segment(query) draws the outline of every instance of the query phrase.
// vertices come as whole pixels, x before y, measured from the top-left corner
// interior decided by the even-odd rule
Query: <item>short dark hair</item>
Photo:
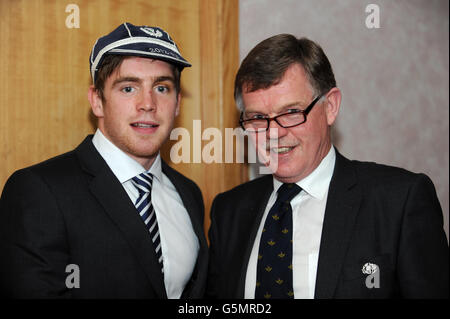
[[[99,68],[96,77],[94,85],[99,95],[103,102],[105,102],[104,91],[104,86],[106,81],[109,77],[116,69],[120,67],[124,59],[131,57],[124,55],[110,55],[106,55]],[[175,88],[177,95],[180,91],[180,82],[181,72],[178,67],[170,63],[172,70],[173,74],[175,83]]]
[[[242,91],[245,84],[246,92],[252,92],[261,89],[265,89],[277,84],[282,78],[287,69],[293,64],[298,63],[303,67],[313,91],[316,96],[324,93],[337,86],[330,62],[320,46],[314,42],[304,37],[299,39],[292,35],[288,34],[280,34],[269,38],[261,42],[252,49],[242,63],[237,73],[235,81],[234,97],[238,108],[242,111],[244,107],[242,100]]]

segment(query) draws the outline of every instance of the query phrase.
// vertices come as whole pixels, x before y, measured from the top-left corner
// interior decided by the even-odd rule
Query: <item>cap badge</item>
[[[157,37],[158,38],[163,36],[163,34],[158,30],[155,31],[155,29],[147,27],[141,27],[140,29],[144,32],[148,34],[153,37]]]

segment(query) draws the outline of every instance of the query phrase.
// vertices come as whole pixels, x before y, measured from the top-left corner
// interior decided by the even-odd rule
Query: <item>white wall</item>
[[[321,45],[331,62],[338,86],[343,92],[341,111],[335,127],[334,142],[342,154],[351,159],[366,160],[402,167],[415,172],[423,172],[433,180],[443,209],[445,229],[448,239],[449,201],[449,6],[448,0],[295,0],[240,0],[240,55],[241,61],[257,43],[270,36],[281,33],[291,33],[298,37],[305,36]],[[366,17],[370,14],[365,12],[366,6],[371,3],[377,4],[380,9],[380,29],[368,29],[365,23]]]

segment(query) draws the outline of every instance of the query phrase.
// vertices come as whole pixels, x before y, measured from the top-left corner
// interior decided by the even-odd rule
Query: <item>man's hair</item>
[[[94,85],[99,95],[103,102],[105,102],[104,90],[104,86],[107,80],[116,69],[120,67],[122,63],[125,59],[131,57],[124,55],[106,55],[97,73]],[[175,84],[175,88],[178,98],[178,94],[180,91],[180,81],[181,73],[179,69],[174,65],[169,63],[172,69]]]
[[[261,89],[266,89],[279,83],[288,68],[293,64],[298,63],[304,68],[307,78],[315,96],[328,92],[331,88],[336,87],[336,83],[330,62],[320,46],[314,42],[306,38],[302,38],[298,39],[294,36],[289,34],[279,34],[263,41],[253,48],[243,61],[236,76],[235,83],[234,95],[237,106],[241,112],[244,110],[242,95],[243,88],[247,92],[252,92]]]

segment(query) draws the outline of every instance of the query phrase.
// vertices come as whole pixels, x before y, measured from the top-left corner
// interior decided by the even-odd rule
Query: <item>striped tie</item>
[[[152,204],[151,203],[151,191],[153,176],[150,174],[145,172],[132,178],[133,185],[138,189],[139,195],[136,201],[135,205],[140,216],[141,217],[150,233],[158,261],[161,266],[161,272],[164,273],[163,265],[163,261],[159,231],[156,215]]]

